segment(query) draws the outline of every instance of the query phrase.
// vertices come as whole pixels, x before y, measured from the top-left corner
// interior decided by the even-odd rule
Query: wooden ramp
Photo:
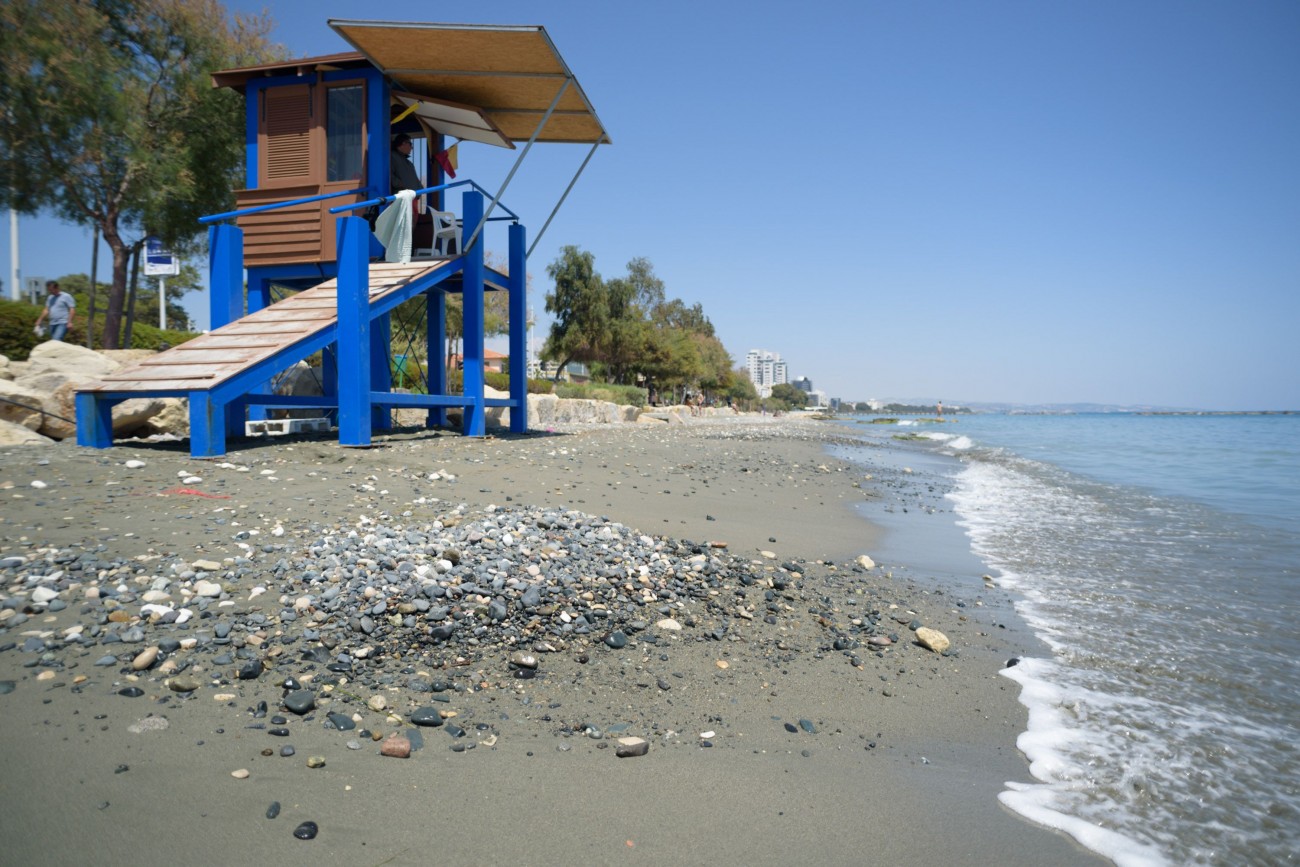
[[[93,383],[78,387],[78,391],[107,393],[199,391],[211,389],[243,371],[336,324],[337,320],[337,279],[331,279],[188,342],[126,367]],[[369,266],[369,298],[372,305],[444,264],[444,259],[405,264],[373,263]]]

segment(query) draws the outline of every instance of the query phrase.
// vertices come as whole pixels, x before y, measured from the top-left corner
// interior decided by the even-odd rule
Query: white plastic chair
[[[434,248],[443,256],[450,255],[448,241],[454,241],[456,254],[461,253],[462,233],[462,228],[454,213],[450,212],[430,211],[433,221],[434,234],[433,239]]]

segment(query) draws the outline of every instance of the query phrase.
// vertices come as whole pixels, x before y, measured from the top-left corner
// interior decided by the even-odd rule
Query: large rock
[[[15,423],[35,432],[42,427],[42,413],[45,397],[44,393],[20,384],[14,381],[0,380],[0,420]]]
[[[556,407],[559,402],[559,398],[552,394],[529,394],[527,398],[528,408],[528,418],[531,427],[555,423]]]
[[[59,439],[66,439],[75,435],[75,399],[78,382],[65,382],[44,403],[47,413],[44,424],[39,428],[43,434]],[[151,418],[163,411],[166,405],[163,398],[144,397],[127,400],[115,406],[112,411],[114,437],[126,436],[136,432]]]
[[[33,348],[29,356],[28,374],[32,375],[52,371],[61,371],[80,378],[84,381],[92,380],[120,369],[122,364],[98,352],[73,344],[60,341],[46,341]]]
[[[0,354],[0,380],[12,380],[16,377],[10,368],[10,359],[6,356]]]
[[[130,348],[125,349],[100,349],[98,353],[122,366],[130,365],[157,354],[157,350]]]
[[[299,362],[276,376],[274,389],[276,394],[294,396],[323,396],[323,391],[320,378],[320,371],[311,367],[305,362]]]
[[[8,421],[0,420],[0,446],[39,444],[48,444],[52,441],[25,426]]]
[[[93,377],[88,378],[83,375],[73,374],[63,371],[48,370],[37,373],[28,372],[14,379],[17,384],[31,389],[46,395],[53,393],[58,387],[69,381],[93,381]]]
[[[144,427],[151,434],[168,434],[180,437],[189,436],[189,421],[188,400],[184,398],[162,398],[163,408],[159,413],[146,420]]]

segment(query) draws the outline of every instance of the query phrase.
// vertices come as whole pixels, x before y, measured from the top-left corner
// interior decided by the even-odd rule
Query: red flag
[[[457,149],[458,145],[452,145],[451,147],[435,155],[435,159],[446,175],[453,179],[456,177],[456,169],[458,168]]]

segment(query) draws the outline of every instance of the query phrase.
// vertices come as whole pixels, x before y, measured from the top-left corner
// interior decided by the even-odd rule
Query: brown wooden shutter
[[[304,182],[313,179],[311,139],[312,123],[311,91],[307,85],[271,88],[263,92],[264,170],[263,185],[278,185],[288,181]]]

